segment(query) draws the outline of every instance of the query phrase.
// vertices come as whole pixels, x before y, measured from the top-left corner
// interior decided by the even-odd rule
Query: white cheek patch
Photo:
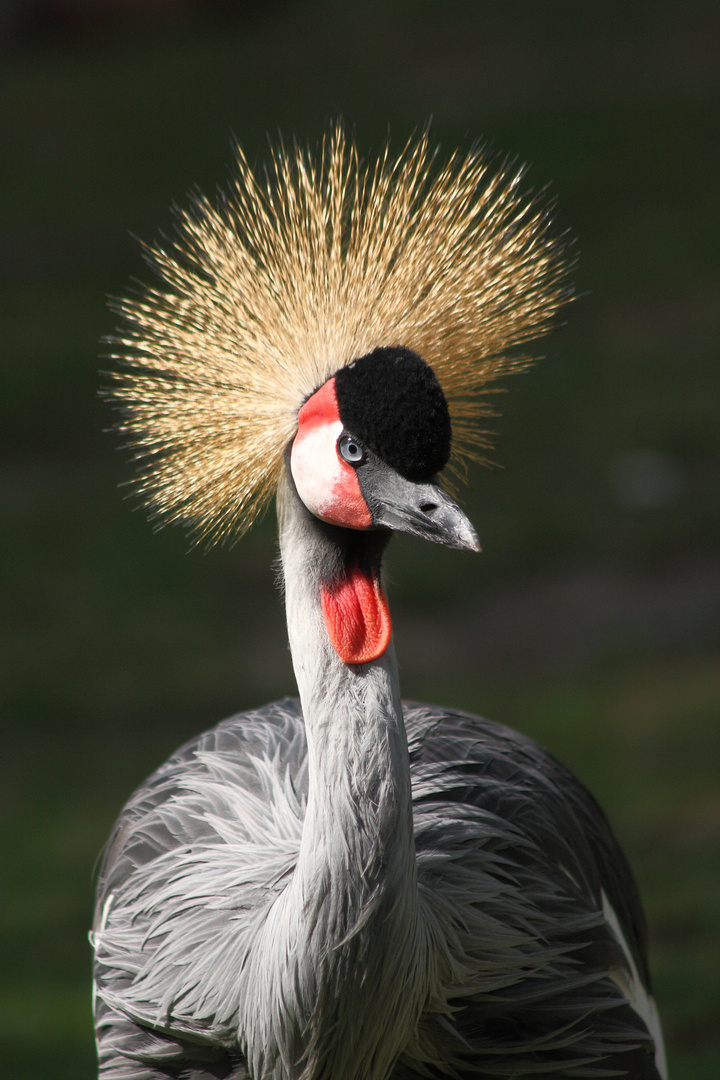
[[[344,428],[340,419],[300,429],[293,443],[290,458],[291,473],[298,493],[305,506],[316,516],[324,520],[334,521],[342,480],[341,467],[336,448],[337,440]]]

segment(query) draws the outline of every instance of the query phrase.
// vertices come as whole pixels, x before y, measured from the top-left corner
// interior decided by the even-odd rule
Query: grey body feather
[[[426,1006],[391,1076],[604,1076],[657,1077],[652,1039],[606,973],[627,963],[602,914],[601,890],[608,895],[646,983],[644,922],[631,875],[601,812],[583,787],[539,745],[499,725],[457,712],[407,705],[404,711],[413,780],[413,814],[420,908],[432,948]],[[288,700],[227,720],[177,752],[129,801],[108,847],[98,908],[97,958],[99,1046],[104,1077],[131,1079],[246,1077],[246,1061],[238,1039],[239,976],[262,919],[292,875],[298,857],[308,786],[305,733],[299,701]],[[379,939],[377,949],[392,954],[394,940]]]

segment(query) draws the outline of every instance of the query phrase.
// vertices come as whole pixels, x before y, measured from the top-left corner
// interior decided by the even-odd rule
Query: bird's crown
[[[456,153],[442,166],[425,133],[407,144],[396,158],[387,145],[376,161],[362,162],[354,145],[337,125],[314,155],[300,148],[274,147],[268,169],[258,175],[239,149],[232,188],[215,204],[200,195],[180,218],[173,244],[146,249],[162,283],[118,305],[128,328],[113,340],[124,365],[111,393],[125,411],[121,427],[139,454],[139,491],[161,516],[186,521],[200,537],[220,538],[243,532],[275,492],[301,405],[333,375],[350,412],[360,402],[366,412],[374,378],[390,427],[402,406],[401,376],[425,395],[424,423],[437,402],[438,435],[425,431],[424,453],[442,468],[451,449],[445,398],[452,426],[451,468],[459,469],[487,445],[481,422],[490,411],[484,398],[489,383],[529,362],[515,350],[548,330],[559,307],[567,298],[565,243],[551,232],[547,207],[520,194],[520,172],[506,166],[493,171],[483,152]],[[426,379],[409,359],[414,353],[433,369]],[[383,395],[383,364],[396,371]],[[352,364],[362,358],[362,370],[351,376]]]

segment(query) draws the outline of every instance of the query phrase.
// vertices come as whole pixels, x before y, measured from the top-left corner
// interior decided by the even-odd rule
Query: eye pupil
[[[346,432],[340,435],[337,445],[339,454],[342,459],[348,463],[354,465],[361,465],[366,459],[366,454],[362,445],[349,434]]]

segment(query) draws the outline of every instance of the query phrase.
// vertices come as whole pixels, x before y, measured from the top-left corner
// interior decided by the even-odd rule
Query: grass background
[[[232,551],[192,552],[180,530],[153,531],[117,486],[132,474],[97,397],[100,338],[115,328],[105,300],[145,273],[134,236],[153,240],[195,183],[208,192],[227,181],[232,135],[261,160],[268,130],[314,142],[340,112],[367,152],[379,147],[390,128],[396,146],[432,115],[434,136],[447,150],[480,137],[529,165],[528,187],[552,185],[560,224],[578,239],[577,302],[533,371],[509,383],[496,424],[498,469],[472,472],[466,503],[485,547],[479,559],[399,539],[391,560],[391,596],[405,695],[481,711],[537,736],[572,766],[603,803],[634,865],[648,909],[655,985],[675,1080],[714,1080],[720,1073],[720,459],[719,450],[720,18],[716,4],[691,2],[414,2],[195,3],[29,0],[6,8],[0,57],[0,549],[2,561],[2,919],[0,1030],[4,1074],[20,1080],[86,1080],[95,1072],[89,998],[93,866],[115,817],[131,790],[182,741],[230,713],[294,691],[280,604],[273,585],[274,523],[269,518]]]

